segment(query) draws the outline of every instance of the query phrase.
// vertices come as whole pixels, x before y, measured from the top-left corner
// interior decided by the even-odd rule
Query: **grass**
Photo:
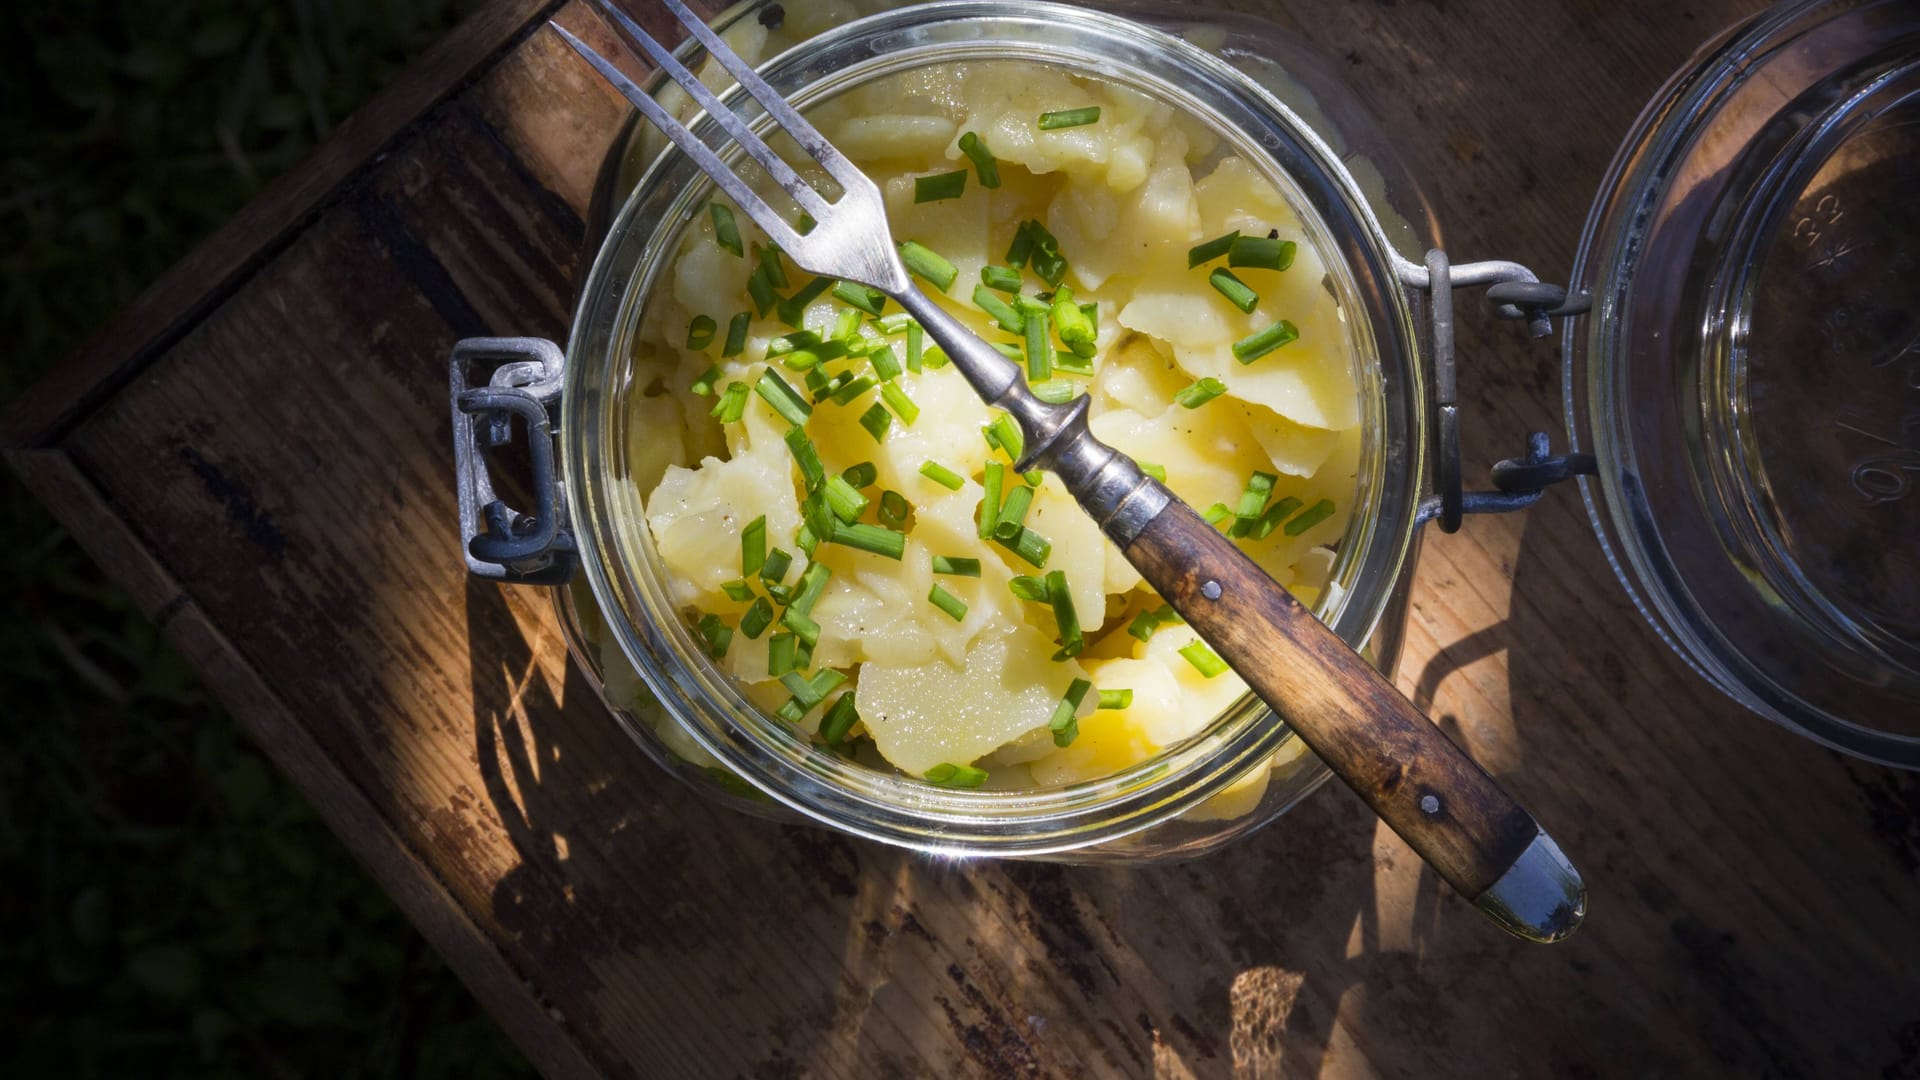
[[[0,492],[13,549],[1,570],[9,618],[0,621],[0,895],[1,1076],[498,1076],[526,1074],[526,1062],[291,787],[241,735],[178,656],[10,476]],[[474,6],[474,0],[70,0],[0,5],[0,38],[12,46],[1,70],[0,309],[8,348],[0,353],[0,402],[14,397],[281,172],[296,165],[329,130]]]

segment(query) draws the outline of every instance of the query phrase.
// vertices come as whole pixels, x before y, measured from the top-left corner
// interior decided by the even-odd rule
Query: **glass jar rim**
[[[1117,774],[1078,784],[1023,792],[947,790],[840,760],[764,717],[713,664],[676,662],[691,643],[687,629],[632,616],[658,584],[634,573],[638,559],[613,519],[620,429],[613,376],[639,311],[681,227],[665,227],[669,240],[637,232],[634,224],[658,210],[658,221],[683,223],[703,181],[676,150],[654,162],[619,212],[582,291],[571,340],[562,428],[568,504],[590,585],[620,646],[677,722],[723,764],[781,803],[856,834],[926,850],[957,853],[1042,854],[1094,845],[1157,824],[1224,790],[1296,736],[1249,696],[1199,734]],[[1381,368],[1392,358],[1396,383],[1368,394],[1395,415],[1400,444],[1389,453],[1390,425],[1376,416],[1359,483],[1375,494],[1374,514],[1344,542],[1339,567],[1353,584],[1328,620],[1355,644],[1370,635],[1410,554],[1425,451],[1425,390],[1410,305],[1396,272],[1396,256],[1365,195],[1339,158],[1293,111],[1232,67],[1191,43],[1129,20],[1077,7],[1003,0],[950,0],[871,15],[804,42],[761,67],[762,76],[802,106],[929,59],[1026,59],[1152,86],[1246,145],[1269,175],[1285,179],[1305,225],[1321,230],[1320,247],[1345,273],[1346,296]],[[794,82],[813,65],[844,55],[855,60],[820,77]],[[702,120],[695,131],[717,144],[717,125]]]

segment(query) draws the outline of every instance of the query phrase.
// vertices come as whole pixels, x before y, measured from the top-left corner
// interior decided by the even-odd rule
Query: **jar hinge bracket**
[[[566,517],[556,466],[555,434],[550,409],[560,398],[565,358],[554,342],[535,338],[473,338],[460,341],[453,349],[450,366],[450,388],[461,538],[469,573],[488,580],[542,585],[563,584],[571,578],[577,566],[577,550]],[[486,451],[511,445],[515,417],[526,427],[533,511],[527,514],[514,509],[495,494]],[[472,385],[477,370],[487,364],[494,365],[485,385]]]
[[[1432,396],[1434,408],[1434,493],[1422,501],[1415,520],[1419,525],[1435,519],[1444,533],[1456,532],[1466,513],[1504,513],[1524,509],[1538,500],[1546,487],[1575,475],[1594,474],[1597,463],[1589,454],[1552,455],[1546,433],[1530,433],[1525,455],[1500,461],[1490,470],[1494,490],[1464,491],[1462,482],[1457,395],[1453,290],[1457,287],[1487,286],[1487,297],[1496,318],[1526,321],[1531,337],[1545,337],[1552,332],[1552,317],[1583,314],[1592,306],[1589,294],[1569,295],[1563,287],[1541,282],[1528,268],[1512,262],[1491,261],[1452,265],[1442,250],[1429,251],[1424,267],[1402,259],[1398,268],[1404,284],[1429,293],[1432,322]]]

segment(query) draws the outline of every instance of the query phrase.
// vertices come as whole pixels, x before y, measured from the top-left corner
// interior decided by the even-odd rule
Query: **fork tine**
[[[595,0],[594,6],[612,21],[617,31],[632,44],[637,46],[738,142],[744,150],[769,173],[777,184],[796,199],[804,210],[818,219],[824,217],[828,203],[782,159],[734,112],[722,104],[710,90],[666,48],[609,0]]]
[[[549,26],[650,121],[664,133],[783,249],[789,249],[799,238],[799,234],[766,203],[701,140],[695,136],[662,106],[595,50],[558,23],[549,21]]]
[[[662,0],[678,20],[769,114],[786,131],[845,188],[870,187],[872,182],[775,91],[698,16],[681,0]]]

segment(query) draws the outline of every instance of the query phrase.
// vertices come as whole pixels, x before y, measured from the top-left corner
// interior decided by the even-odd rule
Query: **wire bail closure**
[[[1487,286],[1486,296],[1496,318],[1525,321],[1531,337],[1542,338],[1552,333],[1552,317],[1583,314],[1591,308],[1591,297],[1584,293],[1569,296],[1565,287],[1541,282],[1533,272],[1515,262],[1491,261],[1452,265],[1443,249],[1429,250],[1424,266],[1397,259],[1403,284],[1429,293],[1431,310],[1431,371],[1434,436],[1433,494],[1423,499],[1416,515],[1416,525],[1435,519],[1444,533],[1457,532],[1466,513],[1506,513],[1523,509],[1538,501],[1546,487],[1576,475],[1593,475],[1598,465],[1591,454],[1551,455],[1549,438],[1545,432],[1530,432],[1525,455],[1496,462],[1491,471],[1493,490],[1465,491],[1463,487],[1458,414],[1453,291],[1457,287]]]

